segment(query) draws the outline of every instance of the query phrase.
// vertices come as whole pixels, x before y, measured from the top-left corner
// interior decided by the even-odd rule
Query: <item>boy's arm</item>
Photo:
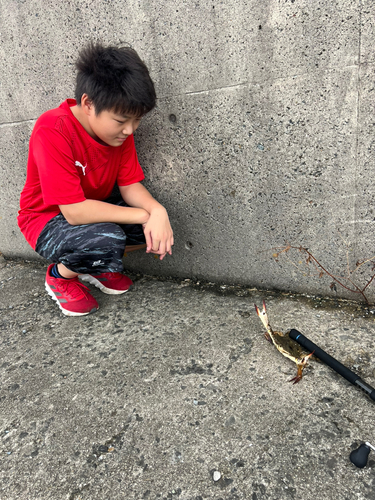
[[[171,227],[166,209],[160,203],[156,201],[144,186],[140,182],[125,186],[119,186],[122,197],[127,204],[133,207],[146,210],[149,215],[149,219],[144,225],[144,230],[147,246],[147,253],[154,253],[160,255],[160,261],[164,258],[167,253],[171,256],[174,242],[173,235],[173,231]]]
[[[122,224],[145,224],[149,218],[149,213],[145,210],[141,208],[123,207],[96,200],[86,199],[85,201],[77,203],[63,205],[59,205],[60,210],[69,224],[76,225],[105,222],[112,222]]]

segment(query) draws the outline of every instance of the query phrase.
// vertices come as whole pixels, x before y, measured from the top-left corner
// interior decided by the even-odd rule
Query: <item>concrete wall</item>
[[[181,276],[261,287],[330,294],[329,280],[305,277],[285,258],[274,263],[271,248],[288,242],[306,246],[328,267],[336,273],[346,273],[346,248],[341,238],[350,243],[349,257],[352,264],[374,254],[373,174],[374,124],[374,8],[371,0],[208,0],[204,1],[106,0],[98,1],[0,0],[1,12],[0,162],[0,250],[7,256],[36,257],[23,239],[16,224],[19,193],[24,183],[28,140],[34,121],[41,113],[73,95],[74,63],[79,48],[93,38],[108,43],[129,42],[148,64],[157,89],[158,106],[144,121],[136,134],[137,146],[149,189],[169,210],[176,237],[173,256],[161,262],[149,255],[132,255],[125,258],[126,268],[157,274]],[[291,261],[302,269],[301,256],[290,254]]]

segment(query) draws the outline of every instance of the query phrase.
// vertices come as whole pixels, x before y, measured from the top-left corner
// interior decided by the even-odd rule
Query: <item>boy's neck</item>
[[[80,123],[87,132],[91,135],[88,123],[86,114],[85,114],[80,106],[76,105],[72,106],[70,109],[73,115]]]
[[[75,105],[71,107],[70,108],[70,109],[73,115],[79,122],[89,135],[96,141],[100,144],[103,145],[107,146],[107,144],[100,140],[94,133],[89,123],[88,117],[84,111],[81,106]]]

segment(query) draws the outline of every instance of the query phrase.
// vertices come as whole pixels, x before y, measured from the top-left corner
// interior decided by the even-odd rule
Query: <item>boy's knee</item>
[[[93,235],[93,241],[96,243],[100,243],[100,246],[108,246],[108,244],[111,246],[125,246],[126,242],[126,235],[123,229],[118,225],[114,223],[100,223],[95,225],[95,235]]]

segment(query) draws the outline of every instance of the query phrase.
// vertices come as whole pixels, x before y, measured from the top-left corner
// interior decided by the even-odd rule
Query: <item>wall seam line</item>
[[[0,124],[0,128],[15,126],[22,124],[31,123],[33,123],[37,120],[35,119],[27,119],[29,120],[24,120],[12,122],[5,122]]]
[[[356,131],[355,154],[355,165],[354,188],[355,193],[357,193],[358,187],[359,157],[359,143],[360,111],[361,89],[361,79],[360,75],[361,67],[361,52],[362,30],[362,11],[363,5],[362,0],[359,0],[359,28],[358,51],[358,58],[357,81],[357,98],[356,121]],[[357,207],[357,203],[358,197],[354,197],[353,200],[353,210],[352,208],[354,225],[353,227],[355,244],[355,248],[357,247],[358,235],[358,226]],[[355,260],[357,252],[355,249],[354,254]]]

